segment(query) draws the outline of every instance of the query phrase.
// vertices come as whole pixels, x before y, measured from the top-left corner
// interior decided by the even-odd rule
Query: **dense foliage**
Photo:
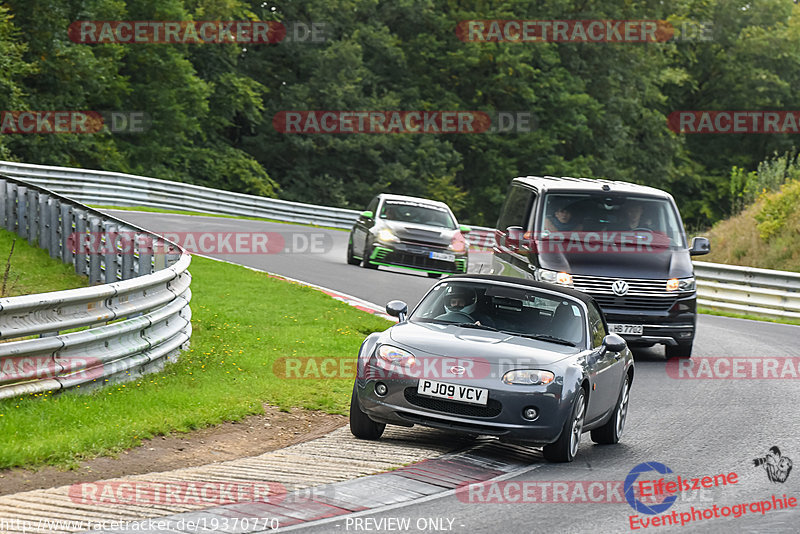
[[[800,8],[789,0],[625,0],[460,1],[450,0],[0,0],[0,110],[141,110],[150,114],[147,132],[55,135],[0,135],[0,157],[28,162],[116,170],[301,201],[361,209],[375,192],[386,191],[433,197],[449,202],[464,222],[493,224],[510,177],[527,174],[578,175],[635,181],[671,190],[691,226],[705,225],[731,213],[742,191],[731,185],[731,169],[747,174],[771,153],[791,150],[795,138],[776,134],[682,135],[670,131],[665,118],[674,110],[800,110]],[[271,123],[276,113],[288,110],[460,110],[532,112],[537,128],[524,134],[280,134]],[[325,39],[242,46],[234,44],[79,44],[68,39],[69,24],[81,20],[267,20],[323,24]],[[455,31],[459,21],[478,19],[659,19],[685,30],[669,43],[473,43],[460,41]],[[705,33],[691,31],[701,23]]]

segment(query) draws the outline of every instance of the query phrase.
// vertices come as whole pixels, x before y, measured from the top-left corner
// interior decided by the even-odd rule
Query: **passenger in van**
[[[554,203],[554,210],[550,216],[546,217],[544,229],[551,232],[558,232],[581,231],[583,226],[573,218],[572,207],[565,201]]]

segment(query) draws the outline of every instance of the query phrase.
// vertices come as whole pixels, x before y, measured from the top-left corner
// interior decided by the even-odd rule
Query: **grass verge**
[[[10,262],[10,267],[6,285],[5,294],[0,295],[6,297],[54,291],[84,287],[88,285],[88,277],[76,275],[73,267],[50,257],[47,251],[30,245],[26,240],[21,238],[16,234],[0,228],[0,286],[2,284],[12,244],[14,242],[14,250]]]
[[[704,314],[712,315],[735,318],[777,323],[800,326],[800,320],[768,317],[748,314],[742,314],[708,308],[702,306],[698,306],[698,312]]]
[[[33,467],[48,464],[72,467],[80,459],[103,454],[112,454],[140,444],[141,440],[173,432],[183,432],[263,412],[263,403],[320,410],[332,413],[347,413],[353,379],[286,379],[273,372],[273,364],[279,357],[355,359],[362,339],[369,333],[386,329],[391,323],[333,299],[320,292],[235,265],[194,257],[192,262],[193,330],[191,349],[183,353],[179,362],[167,366],[164,371],[123,385],[115,385],[86,394],[74,392],[0,401],[0,468]]]
[[[239,219],[270,222],[282,224],[287,224],[317,228],[321,228],[340,231],[348,231],[346,229],[302,223],[284,221],[266,218],[254,217],[238,215],[231,215],[202,212],[177,210],[170,210],[143,206],[139,207],[124,207],[105,205],[88,205],[94,209],[107,210],[136,211],[144,212],[201,216],[222,218]]]

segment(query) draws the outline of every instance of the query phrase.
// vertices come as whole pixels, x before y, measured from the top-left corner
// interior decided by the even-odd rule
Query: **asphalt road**
[[[742,517],[714,518],[677,526],[631,529],[630,517],[636,513],[622,497],[620,483],[638,463],[659,461],[675,472],[666,479],[736,473],[738,482],[723,487],[683,492],[667,512],[688,513],[695,509],[740,505],[786,495],[800,500],[800,473],[795,469],[784,483],[770,482],[764,468],[753,466],[753,458],[764,457],[771,446],[778,446],[785,457],[800,462],[800,389],[798,379],[676,379],[668,372],[661,348],[636,351],[636,375],[632,389],[628,422],[622,442],[615,446],[594,446],[586,433],[575,463],[566,465],[535,461],[528,471],[511,482],[537,482],[540,489],[551,482],[594,481],[611,483],[610,502],[586,502],[573,487],[555,503],[527,502],[496,503],[466,502],[454,494],[298,530],[304,532],[461,532],[468,533],[593,532],[797,532],[800,528],[800,505],[789,510],[760,513],[749,507]],[[426,276],[410,272],[372,271],[348,265],[344,261],[347,233],[253,221],[124,212],[114,214],[155,231],[232,232],[321,232],[330,236],[332,247],[322,253],[250,255],[246,254],[210,255],[325,286],[380,304],[396,297],[415,304],[432,283]],[[709,316],[700,316],[693,361],[709,357],[789,357],[800,358],[800,327]],[[508,486],[508,498],[517,497],[516,486]],[[475,493],[475,502],[493,493]],[[533,492],[531,496],[539,501],[541,493]],[[641,479],[660,478],[653,473]],[[408,518],[408,524],[397,521]]]

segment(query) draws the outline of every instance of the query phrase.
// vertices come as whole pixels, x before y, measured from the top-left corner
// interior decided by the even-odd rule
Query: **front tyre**
[[[353,252],[353,248],[352,237],[348,243],[347,252],[347,263],[350,265],[359,265],[362,261],[354,257]]]
[[[665,353],[667,359],[678,358],[690,358],[692,353],[693,342],[691,341],[687,343],[682,343],[680,342],[676,345],[669,345],[665,346]]]
[[[623,432],[627,416],[629,399],[629,391],[630,387],[629,376],[627,373],[624,382],[617,404],[616,403],[614,414],[607,423],[600,427],[591,431],[591,437],[594,442],[598,444],[614,444],[618,443]]]
[[[361,409],[358,400],[355,383],[351,398],[350,411],[350,429],[352,434],[358,439],[373,440],[379,439],[384,431],[386,425],[382,423],[378,423],[370,419]]]
[[[581,387],[578,392],[577,397],[574,403],[571,415],[565,423],[560,436],[556,442],[547,445],[543,447],[543,455],[548,461],[555,462],[572,462],[577,454],[579,448],[583,427],[586,405],[586,395],[585,390]]]

